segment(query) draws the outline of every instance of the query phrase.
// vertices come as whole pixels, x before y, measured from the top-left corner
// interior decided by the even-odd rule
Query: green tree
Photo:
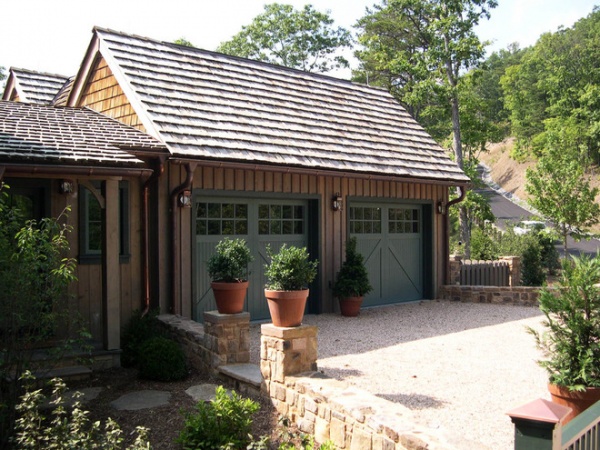
[[[564,250],[566,255],[568,249],[567,238],[570,235],[577,239],[584,237],[588,228],[600,221],[600,207],[595,200],[599,189],[591,187],[585,169],[589,167],[587,158],[579,153],[577,147],[568,144],[564,136],[553,134],[548,136],[548,148],[538,161],[536,166],[527,170],[526,177],[526,190],[531,196],[529,203],[543,215],[547,217],[555,223],[563,239]]]
[[[461,73],[476,65],[483,58],[485,45],[477,37],[474,28],[482,18],[489,18],[490,10],[497,5],[497,0],[383,0],[382,4],[373,10],[367,10],[367,15],[358,21],[359,41],[365,48],[356,56],[364,62],[361,68],[370,78],[369,70],[374,67],[379,70],[373,76],[399,86],[396,90],[403,95],[402,101],[407,104],[422,107],[427,97],[439,99],[441,107],[450,113],[452,137],[455,161],[462,170],[464,166],[463,143],[461,132],[459,82]],[[461,237],[468,255],[470,250],[467,209],[460,205],[460,221]],[[389,29],[395,33],[393,38],[385,34]]]
[[[273,3],[264,6],[264,13],[256,16],[250,24],[246,26],[230,40],[220,44],[216,51],[228,54],[286,66],[311,72],[326,72],[342,67],[348,67],[348,61],[337,53],[340,49],[351,47],[352,41],[349,31],[341,27],[334,28],[329,12],[323,13],[315,10],[312,5],[306,5],[300,10],[295,10],[292,5]]]
[[[182,37],[174,41],[174,43],[180,45],[190,47],[195,47],[193,44],[184,37]]]
[[[506,106],[509,111],[513,134],[517,139],[517,155],[527,156],[531,153],[539,157],[545,149],[548,134],[564,133],[569,134],[573,143],[590,158],[600,162],[600,61],[597,56],[600,43],[600,10],[596,7],[593,12],[580,20],[572,28],[559,28],[556,32],[543,34],[534,46],[526,50],[519,64],[511,66],[501,80]]]

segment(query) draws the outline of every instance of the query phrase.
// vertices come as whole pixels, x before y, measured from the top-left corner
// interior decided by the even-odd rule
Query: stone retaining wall
[[[247,311],[239,314],[220,314],[214,311],[204,313],[204,324],[175,315],[159,315],[158,319],[164,326],[172,338],[181,345],[191,367],[198,371],[209,371],[217,374],[219,367],[226,364],[241,363],[248,363],[250,359],[250,352],[249,329],[250,315]]]
[[[434,430],[418,428],[412,421],[412,412],[403,405],[385,400],[346,382],[331,379],[317,371],[317,327],[304,325],[299,327],[284,328],[265,323],[261,328],[261,359],[260,368],[263,378],[261,394],[270,398],[279,413],[287,416],[304,432],[315,436],[317,442],[332,441],[339,450],[397,450],[438,449],[451,450],[456,448],[444,442],[443,436],[435,434]],[[205,325],[178,316],[161,314],[158,318],[172,337],[180,343],[194,370],[218,372],[222,365],[249,362],[249,314],[226,315],[210,312],[205,314]]]
[[[458,301],[466,303],[482,303],[505,304],[519,306],[538,306],[540,287],[507,287],[485,286],[470,286],[446,285],[441,287],[439,294],[440,299],[452,301]]]
[[[429,430],[416,427],[412,421],[412,414],[408,408],[378,397],[353,385],[329,378],[317,371],[317,327],[304,325],[291,328],[276,327],[271,324],[261,325],[261,370],[264,380],[264,388],[279,413],[288,417],[304,432],[315,436],[317,442],[332,441],[338,450],[367,450],[454,449]]]

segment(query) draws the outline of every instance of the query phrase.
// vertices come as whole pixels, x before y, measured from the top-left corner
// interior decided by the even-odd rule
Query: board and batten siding
[[[119,262],[119,279],[110,281],[120,283],[120,315],[121,325],[125,325],[135,310],[141,309],[142,303],[140,230],[141,226],[139,213],[141,205],[140,183],[138,179],[129,179],[129,204],[131,212],[129,216],[129,260]],[[71,286],[69,293],[76,302],[78,311],[93,337],[97,342],[102,342],[104,337],[103,328],[102,285],[102,267],[101,262],[93,263],[77,264],[76,275],[78,281]],[[67,217],[67,224],[73,228],[73,232],[68,234],[70,249],[70,256],[77,259],[79,252],[79,205],[76,196],[66,196],[58,193],[58,180],[53,180],[51,203],[51,211],[52,217],[58,217],[66,206],[70,206],[71,210]],[[75,193],[79,190],[79,184],[75,184]]]
[[[87,84],[78,106],[86,106],[102,113],[125,124],[136,128],[145,131],[145,128],[124,93],[104,59],[99,57],[95,62],[94,67],[91,72],[90,80]]]
[[[434,210],[438,201],[448,202],[448,187],[444,185],[368,179],[333,175],[322,171],[314,175],[306,172],[281,171],[255,168],[240,168],[206,165],[198,165],[194,173],[193,189],[230,192],[232,195],[246,193],[263,194],[286,194],[303,195],[321,198],[319,231],[321,288],[320,297],[323,303],[323,312],[334,311],[331,288],[344,257],[344,243],[347,237],[346,210],[349,197],[382,200],[414,201],[431,205]],[[181,312],[187,317],[191,317],[192,282],[193,272],[192,256],[189,250],[194,246],[191,210],[180,208],[181,231],[178,236],[182,244],[181,263]],[[438,286],[443,284],[445,269],[442,256],[444,249],[444,225],[445,216],[433,212],[433,235],[432,240],[433,252],[433,293],[437,293]],[[175,186],[183,180],[185,174],[177,164],[170,165],[170,186]],[[343,197],[343,211],[334,212],[331,207],[331,200],[337,192]]]

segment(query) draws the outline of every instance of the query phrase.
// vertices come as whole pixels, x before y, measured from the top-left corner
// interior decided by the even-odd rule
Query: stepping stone
[[[74,391],[67,391],[63,397],[66,405],[73,405],[77,399],[81,404],[85,404],[97,398],[104,388],[101,387],[94,387],[90,388],[86,388],[78,389]],[[77,398],[75,396],[76,391],[83,394]]]
[[[199,385],[192,386],[185,391],[195,402],[203,401],[207,402],[215,399],[215,392],[218,385],[214,384],[203,384]],[[231,391],[227,390],[228,394]]]
[[[171,396],[170,392],[165,391],[147,390],[143,390],[141,391],[135,391],[122,396],[109,404],[115,409],[132,411],[156,407],[163,406],[168,404]]]

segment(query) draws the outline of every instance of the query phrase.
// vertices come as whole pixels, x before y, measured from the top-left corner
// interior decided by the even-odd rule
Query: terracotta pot
[[[600,388],[596,388],[590,387],[581,392],[575,391],[571,392],[568,388],[552,384],[548,384],[548,388],[553,402],[571,408],[572,412],[563,419],[562,424],[564,425],[598,401],[600,400]]]
[[[300,326],[302,322],[307,299],[309,294],[309,289],[297,291],[278,291],[265,289],[265,296],[267,299],[269,309],[273,324],[279,327],[293,327]]]
[[[342,316],[350,317],[354,317],[358,316],[363,300],[363,295],[358,297],[349,297],[339,298],[339,301],[341,313]]]
[[[211,286],[213,290],[218,312],[222,314],[237,314],[243,312],[246,294],[248,288],[249,282],[245,281],[246,282],[212,282]]]

